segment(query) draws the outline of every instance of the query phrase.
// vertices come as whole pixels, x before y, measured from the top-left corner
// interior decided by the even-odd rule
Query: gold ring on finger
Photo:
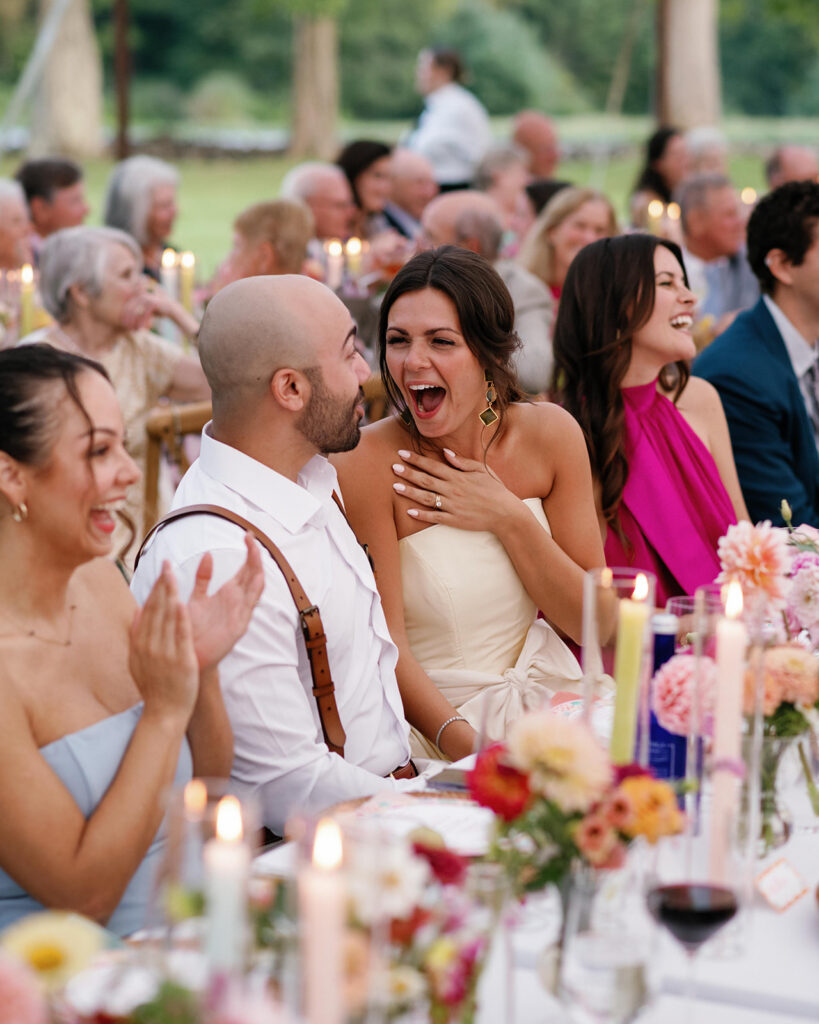
[[[442,508],[442,500],[441,495],[436,493],[435,496],[435,501],[434,503],[435,509],[440,511]]]

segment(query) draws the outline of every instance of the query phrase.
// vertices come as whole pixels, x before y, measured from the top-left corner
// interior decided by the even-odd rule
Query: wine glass
[[[686,955],[687,973],[685,994],[686,1020],[693,1021],[696,996],[696,956],[702,946],[734,918],[739,909],[741,893],[737,880],[742,878],[740,845],[737,841],[736,815],[711,814],[711,800],[705,800],[697,822],[690,818],[683,835],[664,838],[657,844],[653,867],[648,871],[646,881],[646,904],[652,916],[682,947]]]

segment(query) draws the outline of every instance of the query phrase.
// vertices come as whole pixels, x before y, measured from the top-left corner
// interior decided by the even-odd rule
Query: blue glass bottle
[[[686,749],[687,737],[674,735],[660,725],[652,708],[649,719],[649,765],[657,778],[677,780],[685,778]],[[670,613],[657,613],[651,618],[654,641],[654,654],[653,671],[656,675],[657,670],[674,655],[678,626],[678,618]]]

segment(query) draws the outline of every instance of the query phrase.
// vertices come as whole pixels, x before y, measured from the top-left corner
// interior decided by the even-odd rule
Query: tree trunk
[[[657,81],[658,118],[661,123],[672,125],[685,130],[700,125],[716,125],[721,115],[720,81],[718,45],[718,0],[659,0],[657,19],[658,48]]]
[[[338,112],[338,46],[336,21],[329,17],[296,16],[294,20],[293,83],[293,113],[290,154],[296,157],[334,158],[337,150],[336,128]]]
[[[99,155],[102,145],[102,63],[91,16],[89,0],[72,0],[60,27],[58,37],[44,69],[35,104],[29,155],[36,156],[56,154],[81,158]],[[41,17],[45,16],[55,0],[40,0]]]

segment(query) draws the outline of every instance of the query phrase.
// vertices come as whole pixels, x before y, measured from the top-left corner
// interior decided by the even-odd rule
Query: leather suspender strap
[[[268,536],[250,522],[236,513],[217,505],[195,504],[172,511],[160,519],[147,534],[135,558],[135,569],[147,543],[157,530],[172,521],[194,515],[205,514],[225,519],[251,533],[268,552],[282,572],[298,612],[310,666],[313,685],[312,692],[316,701],[324,739],[329,749],[343,758],[346,734],[342,725],[335,697],[335,689],[330,670],[325,635],[319,609],[309,601],[298,578],[280,550]]]

